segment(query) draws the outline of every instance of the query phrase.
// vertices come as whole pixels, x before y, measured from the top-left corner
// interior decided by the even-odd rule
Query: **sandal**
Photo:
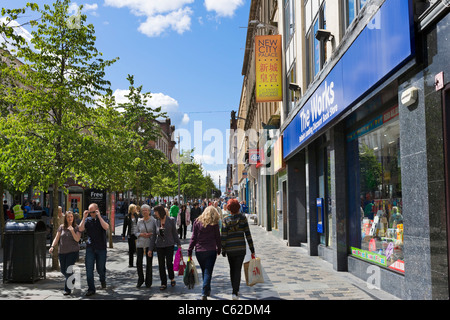
[[[165,285],[161,285],[160,288],[161,292],[162,291],[167,289],[167,286]]]
[[[171,285],[173,288],[176,284],[176,281],[175,280],[171,280]]]

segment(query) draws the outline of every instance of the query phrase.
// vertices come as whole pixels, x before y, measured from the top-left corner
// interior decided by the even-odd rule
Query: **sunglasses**
[[[95,211],[89,211],[89,214],[95,214],[97,212]]]

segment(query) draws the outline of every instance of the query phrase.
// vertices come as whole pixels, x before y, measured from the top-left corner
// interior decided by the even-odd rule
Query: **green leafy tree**
[[[8,76],[8,72],[4,72],[13,64],[17,64],[16,55],[8,50],[12,43],[26,44],[25,40],[16,30],[23,26],[16,22],[20,18],[29,10],[37,10],[38,6],[34,3],[29,3],[23,8],[13,9],[1,8],[1,16],[5,17],[0,24],[0,196],[7,190],[12,191],[18,189],[24,190],[27,186],[29,180],[23,179],[17,177],[10,179],[18,169],[15,165],[11,166],[8,162],[10,156],[9,153],[10,147],[21,143],[16,139],[8,138],[3,127],[5,120],[10,111],[11,107],[3,97],[7,94],[4,88],[11,88],[17,85],[14,80]],[[4,230],[5,221],[4,218],[3,205],[0,208],[0,229]],[[36,22],[32,20],[25,23],[32,25]],[[3,247],[4,235],[2,231],[2,237],[1,242]]]
[[[166,113],[162,112],[160,107],[153,109],[148,106],[148,102],[151,97],[151,92],[143,92],[143,86],[135,86],[134,76],[128,75],[127,79],[129,82],[129,93],[126,95],[127,101],[123,103],[118,104],[117,108],[122,111],[122,118],[121,126],[129,131],[133,135],[126,147],[128,154],[131,158],[128,164],[128,176],[126,177],[127,185],[126,189],[133,190],[140,200],[142,194],[145,192],[151,193],[153,178],[157,175],[159,171],[168,169],[168,160],[163,153],[152,146],[152,142],[156,141],[161,135],[160,128],[156,120],[160,118],[166,117]]]
[[[5,103],[11,107],[2,127],[7,139],[11,139],[8,145],[11,166],[16,165],[15,181],[19,175],[21,181],[32,181],[36,189],[44,191],[53,188],[54,225],[57,225],[58,189],[71,177],[84,184],[94,183],[88,173],[92,173],[94,166],[102,174],[106,174],[103,159],[96,154],[97,148],[89,149],[97,145],[107,145],[108,141],[100,133],[104,132],[97,118],[98,112],[94,106],[95,99],[108,89],[110,84],[105,78],[105,69],[117,60],[105,60],[95,46],[96,40],[94,26],[86,23],[86,15],[81,15],[76,27],[69,23],[69,0],[56,0],[52,7],[46,4],[42,8],[32,7],[41,15],[33,27],[31,44],[9,38],[16,48],[17,58],[24,64],[11,66],[2,70],[8,78],[21,85],[15,86],[2,86],[1,91],[6,93],[4,97]],[[20,163],[33,164],[33,166],[25,165],[24,170],[20,170]],[[57,269],[58,263],[56,256],[53,260],[53,267]],[[86,172],[86,162],[92,169]],[[96,183],[97,188],[102,186]]]

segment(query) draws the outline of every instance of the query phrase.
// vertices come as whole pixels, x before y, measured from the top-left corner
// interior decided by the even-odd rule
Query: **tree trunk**
[[[58,182],[53,183],[53,196],[52,200],[53,206],[53,220],[52,218],[53,224],[52,238],[51,242],[56,237],[57,231],[59,227],[59,212],[58,208],[59,204],[59,195],[58,188],[59,190]],[[59,270],[58,249],[58,245],[54,247],[52,257],[52,270]]]

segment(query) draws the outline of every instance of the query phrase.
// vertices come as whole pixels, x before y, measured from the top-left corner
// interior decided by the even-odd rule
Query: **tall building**
[[[251,2],[245,52],[242,71],[244,77],[239,108],[237,116],[237,133],[238,187],[240,200],[246,201],[250,213],[257,215],[261,226],[271,231],[278,231],[278,224],[279,218],[275,203],[278,180],[265,164],[266,160],[271,158],[272,147],[271,142],[272,138],[278,134],[280,125],[281,101],[269,101],[259,102],[257,81],[261,79],[257,65],[256,49],[258,45],[258,37],[269,35],[279,35],[278,25],[279,13],[276,1],[263,0]],[[258,67],[267,69],[277,67],[266,63]],[[271,79],[264,79],[267,84]]]
[[[278,14],[266,16],[262,26],[274,26],[277,21],[277,28],[267,28],[283,35],[283,101],[279,109],[281,142],[264,144],[263,156],[273,161],[271,181],[260,188],[257,203],[268,197],[265,209],[260,207],[261,215],[267,214],[266,229],[275,230],[291,246],[306,246],[310,255],[323,257],[338,271],[345,271],[403,299],[449,299],[450,194],[449,137],[450,114],[447,109],[450,104],[450,87],[448,76],[450,69],[448,31],[450,20],[448,1],[432,0],[285,0],[281,1],[252,1],[250,15],[257,13],[257,9],[276,5]],[[241,103],[239,117],[247,118],[246,125],[251,126],[251,103]],[[264,110],[261,104],[255,104],[257,110]],[[276,207],[276,217],[269,214]]]
[[[305,1],[284,1],[284,30],[290,32],[285,35],[287,80],[297,82],[303,94],[300,99],[286,99],[281,131],[283,135],[283,156],[287,164],[288,188],[288,212],[299,219],[289,231],[296,241],[307,244],[310,255],[319,255],[331,262],[336,270],[347,271],[368,281],[368,270],[374,270],[377,283],[382,289],[405,299],[449,299],[449,267],[448,204],[450,200],[445,192],[449,181],[447,174],[447,114],[445,109],[450,92],[442,73],[447,74],[450,68],[448,57],[450,47],[444,31],[450,24],[449,7],[445,1],[380,0],[364,1],[360,0],[328,1],[309,0]],[[291,25],[300,26],[291,30]]]
[[[160,131],[160,137],[155,141],[151,141],[150,146],[154,148],[163,152],[171,164],[173,163],[172,154],[173,149],[177,143],[172,139],[174,139],[173,135],[175,131],[175,126],[171,125],[171,120],[172,119],[168,118],[164,121],[154,120],[159,127]]]

